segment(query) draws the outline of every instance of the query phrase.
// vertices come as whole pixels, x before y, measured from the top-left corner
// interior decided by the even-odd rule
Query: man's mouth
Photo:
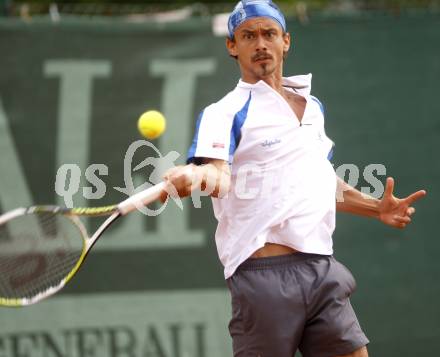
[[[252,57],[252,61],[255,62],[266,60],[270,60],[274,58],[270,55],[265,53],[260,54],[260,52]]]

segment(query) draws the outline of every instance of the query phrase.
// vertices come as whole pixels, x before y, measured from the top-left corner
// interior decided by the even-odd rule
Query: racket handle
[[[144,206],[149,204],[157,200],[160,196],[165,187],[165,181],[155,185],[132,196],[118,204],[118,209],[121,214],[125,215],[131,212],[136,209],[140,206]]]

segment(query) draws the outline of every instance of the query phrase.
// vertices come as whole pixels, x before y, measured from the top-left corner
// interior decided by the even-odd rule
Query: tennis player
[[[394,180],[388,177],[383,198],[379,200],[361,193],[338,178],[329,160],[334,143],[325,135],[323,107],[319,100],[311,95],[311,75],[283,77],[283,63],[290,46],[290,36],[286,29],[285,17],[271,0],[239,1],[229,18],[229,33],[226,44],[229,55],[236,59],[242,76],[235,89],[217,102],[206,107],[199,116],[194,139],[188,155],[188,165],[171,169],[164,176],[182,198],[198,188],[212,193],[214,213],[218,221],[216,244],[232,299],[232,318],[229,326],[235,357],[293,357],[298,348],[305,357],[368,356],[366,345],[369,341],[360,326],[349,299],[356,286],[353,276],[344,266],[333,258],[332,240],[336,209],[378,219],[392,227],[404,228],[415,211],[411,204],[425,195],[425,191],[418,191],[403,199],[393,196]]]

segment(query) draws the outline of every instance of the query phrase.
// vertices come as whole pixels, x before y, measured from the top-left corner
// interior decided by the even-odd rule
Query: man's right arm
[[[220,198],[224,196],[229,192],[231,181],[231,175],[229,165],[226,161],[218,159],[204,159],[202,165],[189,164],[184,166],[179,166],[169,169],[164,175],[164,179],[168,187],[161,196],[161,200],[164,201],[169,193],[177,193],[179,197],[186,197],[191,195],[192,191],[197,190],[201,190],[207,193],[211,196]]]

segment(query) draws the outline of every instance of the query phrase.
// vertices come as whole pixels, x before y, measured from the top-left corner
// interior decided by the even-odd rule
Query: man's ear
[[[226,46],[230,56],[235,57],[237,57],[238,53],[237,54],[236,44],[235,40],[233,40],[228,37],[226,39]]]
[[[291,40],[290,33],[287,32],[283,34],[283,41],[284,43],[283,48],[283,52],[286,53],[289,51],[290,47]]]

